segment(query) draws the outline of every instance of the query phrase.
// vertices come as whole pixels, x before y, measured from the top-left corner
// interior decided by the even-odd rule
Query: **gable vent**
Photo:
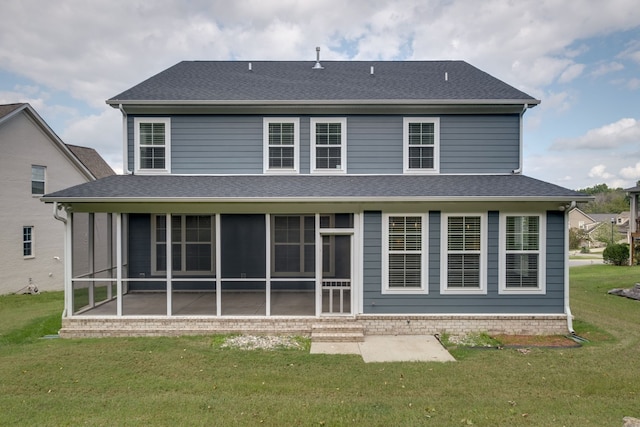
[[[316,62],[314,66],[313,65],[313,69],[324,69],[324,68],[320,63],[320,47],[316,47]]]

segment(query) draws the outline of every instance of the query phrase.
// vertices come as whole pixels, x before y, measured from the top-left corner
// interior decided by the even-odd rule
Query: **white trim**
[[[123,236],[122,223],[122,213],[118,212],[116,214],[116,286],[117,290],[116,305],[116,315],[120,318],[123,314],[123,261],[122,240]]]
[[[299,174],[300,142],[300,121],[298,117],[263,117],[263,173],[268,174]],[[294,143],[293,147],[294,151],[294,165],[292,169],[269,169],[269,123],[293,123],[294,127]]]
[[[480,294],[487,295],[487,271],[488,233],[487,228],[488,226],[487,213],[477,213],[467,212],[455,213],[441,213],[441,262],[440,293],[444,295],[476,295]],[[469,217],[480,217],[480,250],[472,253],[479,253],[480,284],[479,288],[449,288],[447,285],[448,261],[448,218],[456,216]]]
[[[382,286],[381,293],[390,295],[423,294],[428,294],[429,287],[428,278],[428,250],[429,246],[428,231],[428,213],[383,213],[382,218],[382,242],[381,246],[382,256]],[[420,287],[394,288],[389,288],[389,218],[392,217],[417,217],[421,218],[421,246],[420,253],[421,259],[420,263],[421,269]]]
[[[22,245],[21,250],[23,255],[23,259],[31,259],[35,258],[35,227],[32,225],[26,225],[21,228],[23,229],[22,236]],[[30,243],[30,251],[29,255],[24,255],[24,246],[27,242],[25,239],[25,229],[30,229],[30,238],[28,242]]]
[[[439,173],[440,167],[440,117],[403,117],[403,172],[406,174],[434,174]],[[434,167],[429,169],[423,168],[425,169],[409,168],[409,123],[434,123]]]
[[[171,173],[171,118],[159,118],[137,117],[134,120],[134,173],[139,174],[151,175],[158,174],[167,174]],[[165,142],[164,146],[165,150],[165,168],[161,169],[141,168],[140,165],[140,124],[144,123],[165,123]]]
[[[347,118],[324,117],[314,118],[316,117],[310,119],[310,170],[312,174],[345,174],[347,171]],[[341,151],[341,161],[340,168],[331,169],[327,168],[316,168],[316,148],[318,148],[316,141],[316,124],[321,124],[323,123],[339,123],[341,126],[341,142],[339,146]]]
[[[542,295],[546,294],[546,213],[522,213],[500,212],[499,231],[499,289],[498,293],[502,295]],[[515,251],[511,253],[538,254],[538,288],[506,288],[506,217],[513,217],[534,216],[539,218],[539,243],[537,251]]]

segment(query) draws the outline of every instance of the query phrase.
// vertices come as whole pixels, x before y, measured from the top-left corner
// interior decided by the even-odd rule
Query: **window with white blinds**
[[[384,216],[383,227],[384,232],[383,239],[383,293],[400,293],[404,292],[427,293],[426,256],[427,240],[426,215],[402,215],[390,214]]]
[[[265,118],[263,127],[264,155],[264,172],[290,173],[294,173],[298,171],[299,163],[299,130],[299,118]]]
[[[439,172],[439,147],[440,141],[439,118],[412,118],[404,118],[403,140],[404,164],[404,173],[412,173]]]
[[[542,233],[544,225],[539,215],[502,215],[502,223],[501,256],[502,260],[501,271],[500,290],[503,294],[511,291],[520,292],[539,291],[543,290],[541,273],[543,269]]]
[[[311,138],[311,162],[312,172],[323,173],[346,173],[346,118],[313,118],[310,120]]]
[[[443,231],[443,261],[441,286],[442,293],[485,293],[485,259],[486,245],[485,228],[486,228],[484,215],[463,215],[452,214],[445,215]]]
[[[135,171],[145,173],[170,173],[170,119],[166,118],[135,118]]]

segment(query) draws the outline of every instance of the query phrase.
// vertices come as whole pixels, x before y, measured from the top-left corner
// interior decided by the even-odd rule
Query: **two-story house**
[[[26,103],[0,105],[0,180],[3,184],[0,190],[0,217],[2,225],[0,232],[0,294],[59,290],[63,289],[64,277],[64,227],[52,217],[51,207],[40,202],[40,197],[47,192],[52,192],[114,174],[112,170],[94,149],[65,144],[46,123],[30,104]],[[76,234],[75,245],[80,256],[87,236]],[[86,219],[80,215],[76,218],[78,224]]]
[[[106,214],[112,220],[113,263],[109,278],[69,277],[62,335],[206,333],[248,331],[309,333],[313,325],[356,324],[366,333],[389,334],[476,331],[494,331],[536,334],[565,332],[571,328],[568,287],[567,212],[573,202],[588,200],[588,196],[522,175],[523,115],[539,101],[463,61],[314,61],[184,61],[106,101],[122,112],[126,173],[44,196],[66,214],[68,235],[72,234],[74,213]],[[86,298],[86,287],[104,296],[111,290],[101,304]]]

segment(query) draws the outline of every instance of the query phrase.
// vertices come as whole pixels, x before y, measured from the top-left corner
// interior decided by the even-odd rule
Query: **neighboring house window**
[[[439,149],[440,141],[439,118],[411,118],[405,117],[403,125],[403,146],[404,168],[405,173],[431,173],[439,171]]]
[[[311,167],[313,172],[326,173],[346,173],[346,118],[313,118],[310,120],[311,138]]]
[[[486,271],[485,267],[486,247],[486,216],[479,214],[446,214],[444,218],[442,233],[442,262],[441,293],[486,293]]]
[[[28,258],[34,257],[34,250],[33,239],[34,237],[33,232],[34,226],[23,226],[23,257]]]
[[[583,221],[579,221],[578,224],[579,229],[585,229],[585,222]]]
[[[314,276],[315,272],[315,215],[302,216],[298,215],[272,215],[271,220],[271,239],[272,275],[276,277],[297,276]]]
[[[426,215],[404,214],[384,214],[383,219],[383,286],[382,293],[388,294],[397,293],[428,293],[426,268],[427,262],[427,224]]]
[[[136,155],[135,164],[135,171],[146,173],[170,173],[171,135],[170,118],[135,118],[135,125],[134,142]]]
[[[545,289],[544,282],[544,267],[545,261],[542,248],[544,239],[544,223],[540,215],[509,215],[501,215],[501,230],[500,247],[501,255],[500,278],[500,293],[544,293]]]
[[[32,165],[31,170],[31,191],[32,195],[36,196],[40,196],[45,194],[45,181],[46,167],[36,165]]]
[[[178,274],[194,275],[215,273],[214,251],[215,245],[215,225],[214,216],[208,215],[171,215],[172,264],[172,272]],[[167,224],[165,215],[155,215],[153,219],[153,252],[154,273],[165,273],[167,268],[166,250],[167,238]]]
[[[264,164],[264,172],[289,173],[297,173],[299,168],[299,118],[265,118],[263,122]]]

